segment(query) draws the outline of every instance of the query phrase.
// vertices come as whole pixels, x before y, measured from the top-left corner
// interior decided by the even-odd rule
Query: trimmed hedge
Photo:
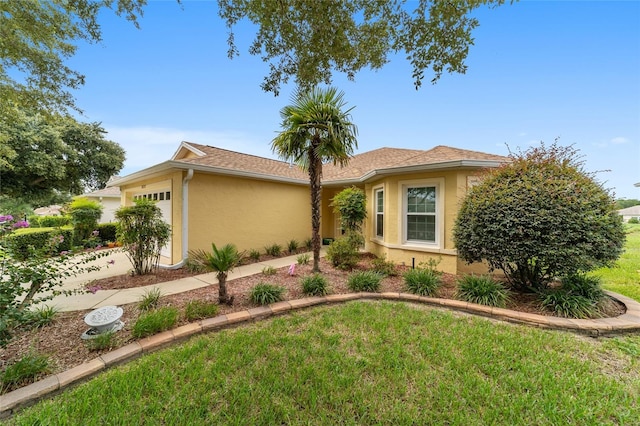
[[[97,225],[97,229],[99,233],[99,239],[104,243],[110,242],[108,241],[115,242],[117,239],[117,223],[102,223]]]
[[[45,247],[54,234],[61,233],[63,237],[63,241],[56,246],[55,251],[58,252],[71,250],[71,246],[73,237],[73,229],[69,227],[63,228],[29,228],[17,231],[7,237],[11,255],[18,260],[24,260],[29,256],[30,252],[29,247],[31,246],[37,249]]]
[[[41,216],[33,215],[28,217],[28,221],[31,228],[50,228],[67,226],[71,224],[71,217],[58,215],[54,216]]]

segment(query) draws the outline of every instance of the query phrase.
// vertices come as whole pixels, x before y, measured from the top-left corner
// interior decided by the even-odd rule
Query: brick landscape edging
[[[606,291],[608,295],[626,306],[626,313],[617,317],[587,320],[561,318],[521,312],[475,304],[458,300],[433,298],[403,293],[359,293],[337,294],[286,301],[222,315],[181,326],[137,341],[102,355],[90,361],[3,395],[0,399],[0,419],[5,418],[45,397],[49,397],[91,378],[103,371],[196,335],[278,315],[296,310],[324,304],[342,303],[354,300],[388,300],[420,303],[488,317],[500,320],[543,328],[563,330],[597,336],[635,332],[640,332],[640,303],[621,295]]]

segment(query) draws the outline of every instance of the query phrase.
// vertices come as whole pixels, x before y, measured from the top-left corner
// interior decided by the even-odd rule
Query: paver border
[[[626,313],[617,317],[586,320],[554,317],[495,308],[457,300],[433,298],[404,293],[359,293],[337,294],[286,301],[221,315],[191,323],[140,340],[99,356],[91,360],[67,370],[3,395],[0,401],[0,419],[9,417],[19,410],[33,404],[42,398],[49,397],[89,379],[108,369],[179,342],[193,336],[239,325],[319,305],[329,305],[359,300],[383,300],[425,304],[437,308],[444,308],[509,322],[550,329],[562,330],[596,336],[640,332],[640,304],[634,300],[616,293],[606,291],[605,293],[625,306]]]

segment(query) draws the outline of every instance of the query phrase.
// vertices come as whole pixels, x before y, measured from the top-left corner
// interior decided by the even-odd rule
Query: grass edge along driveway
[[[67,424],[370,424],[490,424],[531,425],[588,424],[632,424],[640,418],[640,336],[596,340],[564,332],[535,329],[417,305],[385,301],[359,301],[336,306],[320,307],[190,339],[187,343],[152,354],[101,375],[61,395],[20,412],[8,424]]]

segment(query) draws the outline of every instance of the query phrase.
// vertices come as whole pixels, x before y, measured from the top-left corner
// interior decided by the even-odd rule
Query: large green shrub
[[[343,190],[334,196],[331,204],[334,208],[334,212],[339,214],[342,229],[346,231],[354,231],[359,232],[364,221],[367,215],[366,206],[366,196],[363,190],[356,187],[351,187]]]
[[[30,216],[29,221],[31,227],[40,227],[44,228],[51,227],[61,227],[71,225],[72,220],[71,216],[63,215],[52,215],[48,216]]]
[[[161,209],[152,201],[144,199],[135,200],[135,205],[120,208],[114,213],[119,223],[117,239],[121,242],[126,253],[134,268],[134,274],[139,275],[148,274],[158,267],[161,249],[168,243],[171,232],[170,226],[163,221]]]
[[[333,266],[345,270],[351,270],[358,262],[358,250],[352,241],[347,237],[341,237],[331,243],[327,249],[326,256]]]
[[[111,241],[111,242],[115,242],[117,239],[117,223],[102,223],[97,225],[98,235],[100,240],[104,243]]]
[[[611,264],[621,255],[625,237],[622,222],[616,211],[613,197],[594,178],[593,174],[586,172],[576,150],[571,147],[561,147],[555,143],[549,147],[542,144],[523,153],[510,154],[511,161],[496,169],[488,171],[481,182],[472,188],[463,201],[454,228],[453,237],[460,257],[469,263],[486,261],[491,270],[499,269],[503,271],[512,286],[524,290],[540,290],[546,288],[554,278]]]
[[[91,237],[93,231],[97,229],[98,222],[101,216],[103,208],[99,202],[91,200],[85,197],[76,197],[69,206],[69,211],[72,219],[72,223],[74,227],[74,244],[81,245]]]

